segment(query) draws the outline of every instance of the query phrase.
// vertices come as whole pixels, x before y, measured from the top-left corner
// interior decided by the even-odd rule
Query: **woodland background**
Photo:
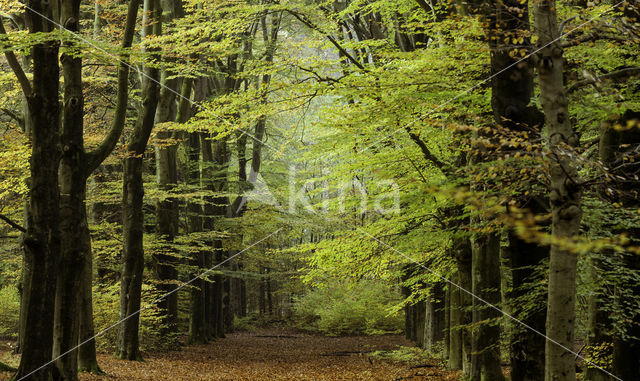
[[[79,371],[101,372],[96,353],[111,352],[124,361],[142,360],[143,354],[209,342],[234,332],[276,325],[333,335],[401,333],[470,380],[614,380],[637,380],[640,375],[640,202],[638,195],[640,164],[639,4],[636,0],[616,2],[525,0],[465,2],[461,1],[387,0],[307,1],[96,0],[0,1],[0,177],[0,336],[15,343],[16,357],[1,358],[17,367],[16,379],[77,379]]]

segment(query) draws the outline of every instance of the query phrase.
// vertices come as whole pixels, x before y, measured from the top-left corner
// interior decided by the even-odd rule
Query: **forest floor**
[[[182,347],[180,351],[143,354],[145,362],[128,362],[117,360],[110,354],[99,354],[98,359],[101,369],[107,373],[101,376],[82,374],[79,380],[138,380],[142,381],[161,380],[365,380],[401,380],[456,381],[460,379],[460,373],[443,370],[436,361],[395,361],[384,359],[386,353],[413,345],[400,335],[332,337],[306,334],[284,330],[262,330],[251,333],[246,332],[229,334],[226,338],[204,345]],[[0,373],[0,380],[8,380],[10,373]],[[0,348],[0,359],[4,354],[4,348]]]

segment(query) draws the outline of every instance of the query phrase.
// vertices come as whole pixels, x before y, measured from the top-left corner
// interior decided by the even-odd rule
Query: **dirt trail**
[[[373,351],[394,349],[412,344],[402,337],[394,335],[379,336],[327,337],[272,330],[253,333],[236,333],[206,345],[183,347],[181,351],[162,353],[145,353],[145,362],[129,362],[116,360],[111,354],[101,354],[98,358],[100,365],[107,375],[99,376],[84,374],[80,376],[80,380],[173,380],[333,380],[410,380],[449,381],[458,380],[457,374],[432,367],[410,369],[410,365],[372,359],[367,354]],[[0,373],[0,379],[5,379],[6,373]]]

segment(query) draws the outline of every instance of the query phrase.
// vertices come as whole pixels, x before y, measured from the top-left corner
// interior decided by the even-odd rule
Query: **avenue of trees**
[[[448,368],[462,370],[466,381],[500,381],[507,375],[512,381],[640,380],[640,23],[640,3],[636,0],[598,2],[542,0],[435,1],[419,0],[219,0],[0,0],[0,318],[0,336],[12,338],[21,359],[14,380],[77,380],[79,372],[101,373],[96,353],[109,350],[123,361],[142,361],[145,350],[174,350],[185,344],[204,344],[249,324],[289,324],[332,334],[395,332],[401,330],[419,346],[443,357]]]

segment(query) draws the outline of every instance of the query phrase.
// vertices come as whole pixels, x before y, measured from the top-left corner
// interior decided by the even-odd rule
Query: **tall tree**
[[[124,129],[129,101],[129,80],[130,66],[129,61],[130,55],[129,50],[132,44],[135,31],[136,22],[141,0],[132,0],[128,3],[125,25],[121,43],[121,52],[118,58],[119,62],[118,66],[116,100],[113,119],[110,129],[104,139],[96,148],[77,160],[86,160],[86,172],[75,174],[82,177],[83,187],[86,193],[86,185],[88,177],[96,171],[114,149]],[[80,346],[78,350],[78,370],[99,373],[100,369],[97,362],[94,334],[92,289],[93,277],[93,255],[91,251],[91,240],[87,220],[87,211],[83,200],[79,213],[82,217],[83,221],[75,231],[80,232],[81,238],[77,240],[85,254],[81,278],[79,324],[79,332],[78,339]]]
[[[31,147],[29,193],[29,200],[26,207],[26,231],[23,238],[24,259],[30,271],[25,274],[23,302],[25,306],[24,321],[24,333],[28,332],[22,339],[22,354],[16,378],[29,377],[33,380],[48,380],[59,376],[56,366],[51,363],[53,344],[53,325],[55,313],[55,296],[60,250],[58,168],[61,156],[60,147],[60,105],[58,96],[60,70],[58,61],[59,43],[53,36],[56,8],[47,1],[31,0],[26,2],[26,23],[31,34],[50,33],[49,37],[33,46],[31,50],[33,66],[33,81],[29,81],[14,54],[10,52],[5,53],[10,66],[16,75],[27,101],[28,114],[26,131],[30,131]],[[5,33],[3,25],[0,32]]]
[[[123,266],[121,275],[120,318],[122,322],[119,326],[118,338],[116,348],[116,356],[122,359],[137,360],[141,359],[139,348],[139,319],[141,299],[142,278],[144,266],[144,252],[143,245],[144,223],[143,203],[144,189],[142,176],[143,158],[154,123],[159,95],[159,68],[151,65],[144,68],[142,96],[142,106],[139,112],[133,132],[127,145],[127,155],[124,160],[122,205],[123,217],[124,247],[122,260]],[[159,0],[144,0],[144,36],[160,35],[162,23],[162,9]],[[157,48],[147,50],[157,59]]]
[[[164,294],[169,294],[159,303],[159,307],[164,311],[163,320],[167,333],[174,332],[178,316],[178,293],[171,293],[175,288],[175,282],[178,276],[176,254],[171,244],[178,232],[178,200],[174,197],[163,195],[161,199],[156,202],[156,230],[162,243],[161,252],[154,254],[154,270],[160,284],[158,288]],[[156,137],[158,142],[155,147],[156,157],[156,176],[159,189],[169,193],[173,191],[178,181],[177,154],[177,144],[178,132],[172,133],[165,128],[157,132]],[[156,124],[175,121],[178,113],[176,102],[176,95],[180,95],[178,91],[179,79],[172,70],[164,69],[161,76],[161,86],[155,120]],[[163,7],[166,22],[170,22],[183,15],[181,0],[164,0]],[[180,99],[181,103],[185,99]]]
[[[82,58],[75,50],[73,38],[64,38],[63,51],[61,58],[64,81],[62,128],[61,142],[63,149],[59,172],[60,198],[61,259],[59,275],[57,281],[53,355],[63,378],[69,380],[77,380],[77,346],[79,334],[80,296],[79,290],[81,285],[84,263],[91,254],[88,237],[81,233],[83,239],[78,239],[77,232],[88,232],[85,207],[86,177],[87,170],[85,157],[83,129],[84,107],[82,72]],[[80,0],[67,0],[60,2],[60,26],[72,33],[78,33],[80,25]]]
[[[568,110],[568,102],[564,86],[564,62],[557,20],[557,6],[555,0],[542,0],[534,4],[535,27],[539,45],[543,49],[535,56],[540,86],[540,97],[543,108],[548,137],[550,168],[550,202],[552,217],[552,236],[554,240],[551,246],[549,268],[548,303],[546,326],[546,334],[552,339],[546,341],[545,356],[545,381],[575,381],[575,356],[566,351],[574,346],[574,338],[577,254],[566,248],[566,240],[578,235],[582,215],[581,200],[582,192],[572,148],[578,145],[579,140],[573,130]]]
[[[529,5],[527,1],[490,2],[484,12],[487,23],[487,34],[491,57],[491,102],[496,124],[502,129],[495,129],[494,137],[507,137],[501,131],[517,136],[525,132],[530,139],[539,139],[544,117],[530,102],[533,95],[533,69],[528,60],[522,61],[520,52],[529,47]],[[508,296],[518,304],[529,290],[527,284],[535,281],[536,270],[548,256],[549,250],[548,246],[523,239],[514,230],[508,232],[510,261],[513,289]],[[510,346],[511,380],[516,381],[530,381],[543,379],[545,338],[537,333],[518,325],[514,325]],[[526,309],[523,315],[518,316],[524,323],[540,332],[544,332],[546,313],[546,300],[538,300],[531,309]],[[548,209],[544,203],[545,196],[528,192],[534,196],[520,196],[516,201],[518,207],[527,209],[536,216],[546,213]],[[501,155],[509,154],[509,148],[501,147]]]

